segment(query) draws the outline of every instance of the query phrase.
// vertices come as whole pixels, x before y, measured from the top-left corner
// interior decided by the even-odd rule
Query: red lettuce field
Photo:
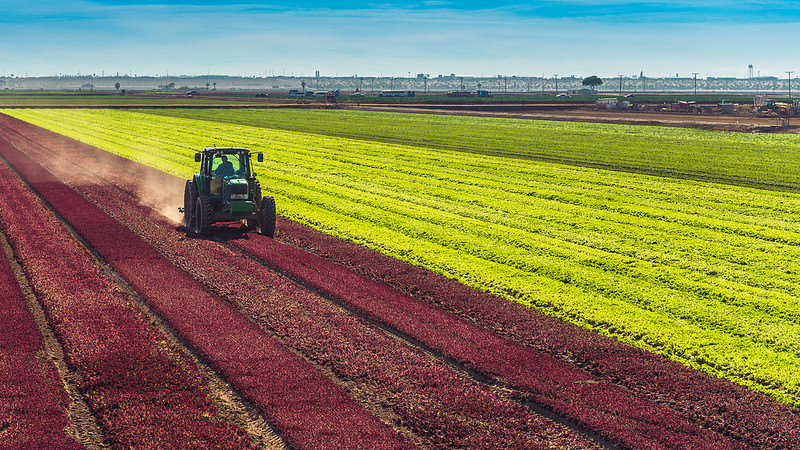
[[[44,442],[66,447],[125,447],[456,448],[792,448],[800,444],[800,412],[774,399],[459,284],[441,276],[280,218],[275,240],[232,226],[218,226],[214,239],[201,238],[158,213],[173,192],[177,209],[184,181],[6,116],[0,116],[0,230],[6,242],[0,264],[0,292],[3,304],[0,379],[4,394],[0,412],[0,443],[35,447]],[[45,357],[42,327],[49,329],[62,360]],[[35,303],[43,311],[39,326],[27,302]]]

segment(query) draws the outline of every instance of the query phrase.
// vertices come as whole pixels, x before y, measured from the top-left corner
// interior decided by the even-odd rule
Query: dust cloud
[[[144,205],[149,207],[176,225],[182,224],[183,217],[178,208],[183,206],[183,193],[185,180],[169,174],[113,154],[104,152],[100,153],[95,150],[91,152],[82,152],[75,155],[64,155],[66,158],[57,158],[51,163],[60,165],[56,170],[65,171],[75,171],[75,164],[89,173],[97,176],[88,176],[78,182],[81,186],[90,187],[109,183],[118,187],[127,192]]]

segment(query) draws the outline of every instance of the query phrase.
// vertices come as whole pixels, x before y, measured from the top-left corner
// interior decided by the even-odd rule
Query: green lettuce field
[[[260,110],[173,110],[138,112],[110,110],[36,110],[3,110],[2,112],[187,179],[196,169],[192,154],[203,146],[245,146],[265,153],[265,161],[256,167],[265,194],[275,195],[279,214],[433,270],[471,285],[766,393],[790,404],[800,405],[800,321],[800,231],[797,226],[800,203],[800,136],[752,135],[671,128],[336,111]],[[176,206],[182,202],[182,192],[175,192]]]

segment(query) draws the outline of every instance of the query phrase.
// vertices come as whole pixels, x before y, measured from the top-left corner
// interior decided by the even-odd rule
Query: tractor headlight
[[[230,196],[232,200],[247,200],[248,196],[247,194],[231,194],[231,196]]]

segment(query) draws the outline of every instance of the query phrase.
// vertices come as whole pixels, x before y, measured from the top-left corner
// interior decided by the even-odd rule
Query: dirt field
[[[185,181],[6,116],[0,118],[0,274],[3,309],[17,314],[2,317],[3,329],[14,324],[15,333],[0,337],[0,397],[0,442],[11,447],[38,446],[43,442],[60,442],[66,447],[367,448],[791,448],[800,443],[800,412],[768,397],[465,286],[438,275],[279,217],[275,240],[231,224],[217,226],[213,238],[200,237],[157,212],[181,204]]]
[[[490,104],[415,104],[411,103],[401,104],[355,104],[349,103],[342,107],[351,109],[436,114],[470,115],[488,117],[503,117],[527,119],[556,120],[584,122],[612,123],[669,126],[743,132],[767,132],[800,133],[800,117],[790,118],[788,127],[782,126],[786,118],[706,114],[692,114],[676,112],[656,112],[599,110],[591,106],[558,105]]]

